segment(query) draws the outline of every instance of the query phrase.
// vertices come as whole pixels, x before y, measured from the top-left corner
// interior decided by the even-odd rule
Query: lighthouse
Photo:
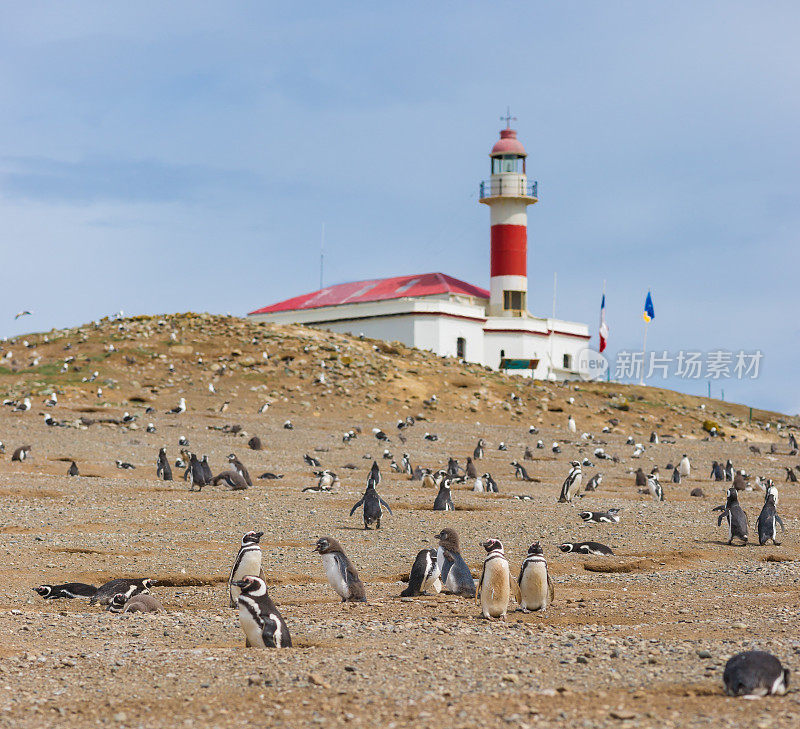
[[[503,119],[506,125],[490,152],[490,179],[480,182],[480,202],[489,206],[491,225],[490,290],[440,272],[416,273],[341,282],[249,312],[254,320],[282,324],[305,324],[333,331],[405,344],[445,356],[535,378],[553,380],[576,380],[580,375],[576,365],[590,338],[587,324],[539,316],[529,312],[527,298],[527,207],[537,202],[537,182],[528,183],[526,168],[526,152],[511,124],[515,119],[508,113]],[[548,265],[545,259],[537,265]]]
[[[494,145],[490,153],[490,179],[480,183],[480,202],[490,207],[491,243],[490,270],[490,297],[488,315],[494,317],[527,317],[527,207],[537,202],[537,182],[528,183],[526,171],[526,152],[510,122],[515,119],[508,114],[504,118],[507,128],[500,130],[500,138]]]

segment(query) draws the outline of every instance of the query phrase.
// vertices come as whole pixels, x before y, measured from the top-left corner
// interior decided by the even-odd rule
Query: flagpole
[[[644,371],[646,356],[646,344],[649,321],[645,321],[643,348],[642,366],[640,374],[640,380],[639,384],[644,386]]]

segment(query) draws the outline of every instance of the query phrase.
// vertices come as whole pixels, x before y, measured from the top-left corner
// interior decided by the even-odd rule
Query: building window
[[[504,290],[504,310],[523,311],[525,308],[525,291],[514,291]]]
[[[567,370],[573,369],[572,368],[572,359],[571,355],[567,354],[563,354],[563,368]]]
[[[459,359],[465,359],[466,341],[464,337],[458,337],[456,341],[456,354]]]

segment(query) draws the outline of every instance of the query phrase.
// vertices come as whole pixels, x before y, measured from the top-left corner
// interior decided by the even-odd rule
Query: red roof
[[[527,156],[523,145],[516,137],[516,130],[506,128],[500,131],[500,140],[496,142],[491,151],[490,156],[505,154],[516,154],[522,156]]]
[[[489,299],[490,292],[441,273],[429,273],[416,275],[360,281],[335,285],[317,291],[293,298],[250,312],[251,315],[319,308],[346,304],[446,294],[447,293]]]

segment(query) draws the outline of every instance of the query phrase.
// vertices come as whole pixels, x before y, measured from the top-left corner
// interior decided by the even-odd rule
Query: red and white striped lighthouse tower
[[[480,202],[490,206],[491,234],[491,266],[489,316],[525,317],[527,312],[527,206],[537,202],[537,182],[528,183],[526,175],[526,153],[514,130],[510,128],[510,122],[515,119],[509,114],[503,118],[508,126],[500,131],[500,138],[490,152],[491,166],[491,178],[480,185]]]

